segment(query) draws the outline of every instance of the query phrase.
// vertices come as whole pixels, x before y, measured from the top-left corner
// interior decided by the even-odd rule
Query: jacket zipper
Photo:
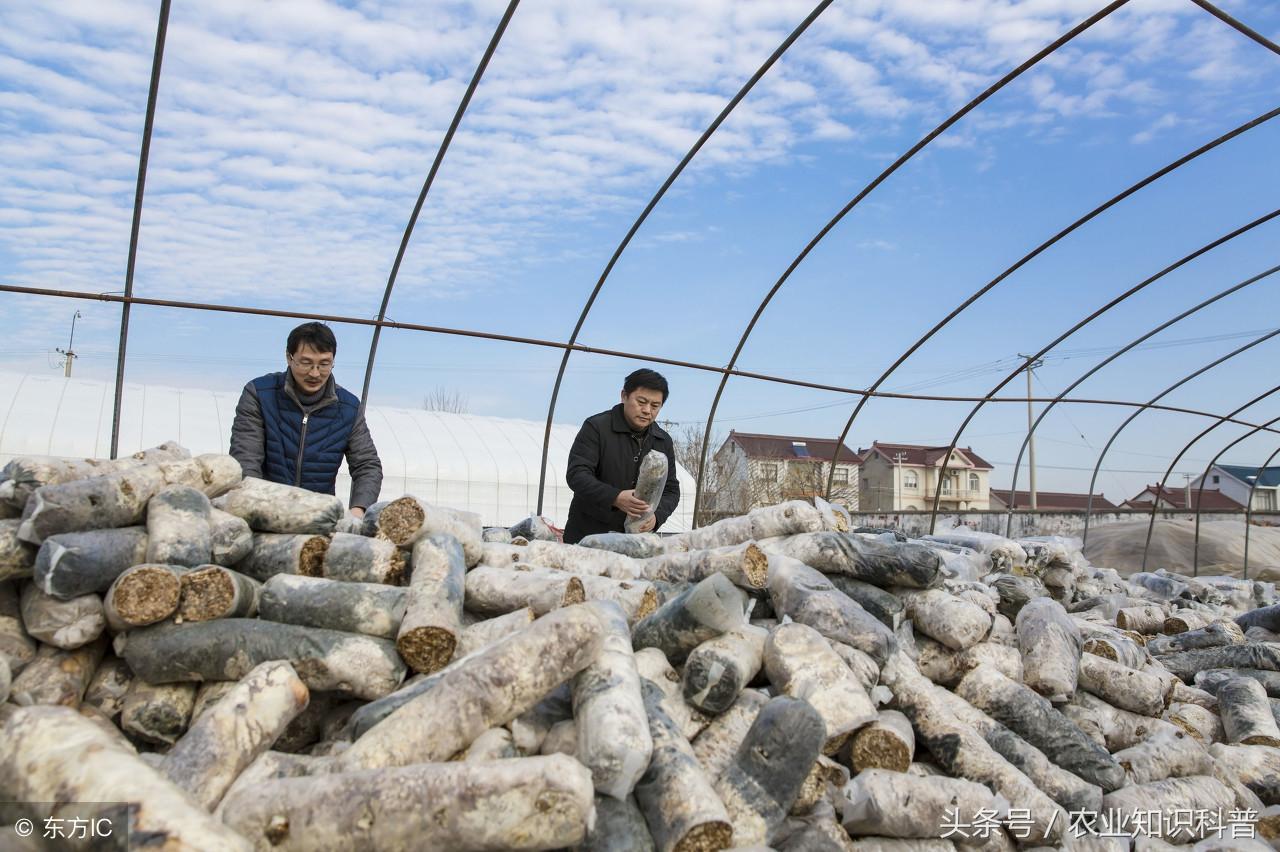
[[[295,487],[302,487],[302,471],[307,431],[309,419],[309,413],[304,413],[299,441],[299,446],[296,464],[296,472]]]

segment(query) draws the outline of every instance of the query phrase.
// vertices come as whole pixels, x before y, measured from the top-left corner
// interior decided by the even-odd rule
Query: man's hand
[[[339,520],[335,526],[335,532],[353,534],[361,534],[363,527],[363,509],[352,508],[344,517]]]
[[[358,519],[363,519],[365,515],[365,509],[361,507],[353,507],[349,509],[349,514]]]
[[[656,524],[656,515],[648,515],[646,519],[636,529],[636,533],[647,533],[652,531]]]
[[[649,505],[645,502],[637,497],[633,489],[628,489],[620,492],[614,501],[613,505],[628,515],[634,517],[646,514],[650,511]]]

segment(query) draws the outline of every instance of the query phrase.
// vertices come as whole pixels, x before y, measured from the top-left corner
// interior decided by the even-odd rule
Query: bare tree
[[[437,386],[424,396],[423,403],[423,410],[451,413],[466,414],[469,409],[467,396],[459,390]]]
[[[696,523],[702,526],[728,514],[741,514],[750,508],[747,482],[744,476],[735,476],[734,472],[722,470],[715,462],[714,454],[724,441],[724,435],[714,435],[709,448],[701,489],[702,498]],[[703,429],[696,424],[663,424],[673,438],[676,462],[683,467],[696,479],[698,475],[703,447]],[[682,495],[682,499],[692,501],[694,495]]]

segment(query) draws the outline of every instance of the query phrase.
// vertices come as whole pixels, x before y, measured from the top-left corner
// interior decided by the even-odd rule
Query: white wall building
[[[430,503],[477,512],[486,525],[511,525],[535,511],[544,423],[526,420],[370,406],[365,415],[383,466],[382,500],[412,494]],[[109,456],[114,387],[111,383],[63,377],[0,372],[0,467],[18,455],[51,455],[67,458]],[[241,388],[222,392],[134,384],[124,385],[119,453],[124,456],[172,439],[196,454],[227,451],[234,412]],[[564,480],[568,452],[579,426],[555,424],[551,434],[543,512],[558,527],[564,527],[572,494]],[[694,488],[693,476],[678,466],[682,497],[680,505],[661,530],[676,533],[690,529]],[[337,483],[337,495],[346,500],[351,485],[344,461]]]

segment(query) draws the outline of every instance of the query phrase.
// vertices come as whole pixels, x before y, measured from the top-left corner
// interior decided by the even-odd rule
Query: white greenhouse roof
[[[383,500],[411,493],[428,502],[477,512],[487,525],[511,525],[535,511],[543,428],[542,422],[369,405],[365,415],[384,468]],[[0,466],[16,456],[106,457],[109,453],[114,389],[112,383],[56,376],[0,372]],[[173,439],[195,454],[227,451],[235,407],[242,389],[220,392],[127,383],[124,388],[119,452],[122,456]],[[572,494],[564,480],[564,468],[578,425],[555,424],[552,429],[543,514],[563,528]],[[664,533],[689,530],[694,486],[690,473],[678,466],[682,502],[663,528]],[[344,463],[337,484],[338,495],[346,500],[351,484]]]

